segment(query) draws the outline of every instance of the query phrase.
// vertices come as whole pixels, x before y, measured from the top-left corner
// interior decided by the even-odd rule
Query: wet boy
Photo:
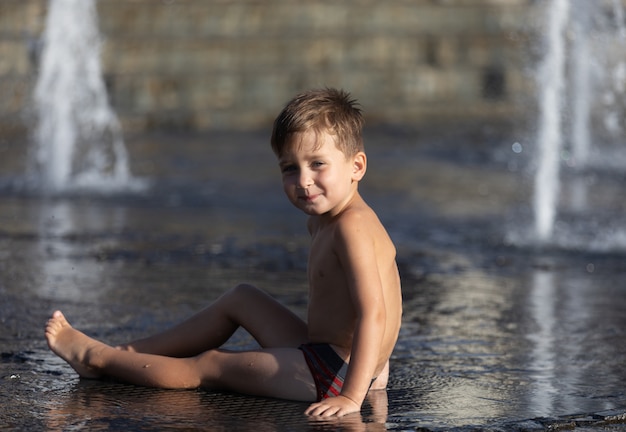
[[[333,88],[302,93],[288,103],[275,121],[271,140],[282,174],[284,191],[291,203],[309,215],[308,227],[312,240],[308,265],[309,295],[307,323],[262,291],[250,285],[239,285],[224,294],[206,308],[182,323],[162,333],[115,348],[95,340],[72,328],[59,310],[48,321],[45,333],[50,349],[70,364],[80,376],[86,378],[111,377],[134,384],[164,388],[197,388],[225,389],[247,394],[313,402],[306,414],[319,416],[344,415],[359,410],[368,390],[386,388],[388,372],[388,361],[398,336],[402,313],[400,281],[395,260],[395,247],[376,215],[360,196],[357,186],[367,170],[361,134],[363,121],[360,110],[347,93]],[[240,325],[259,342],[261,349],[239,352],[219,349]]]

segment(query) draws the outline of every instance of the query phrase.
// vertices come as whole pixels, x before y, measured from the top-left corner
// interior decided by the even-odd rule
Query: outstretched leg
[[[48,344],[52,351],[70,364],[81,377],[92,378],[107,376],[138,385],[162,388],[196,388],[201,386],[217,389],[226,389],[242,393],[307,401],[312,401],[316,398],[315,385],[303,355],[297,348],[274,348],[243,352],[230,352],[219,350],[211,350],[192,358],[177,358],[119,350],[89,337],[71,326],[60,311],[56,311],[48,322],[45,332]]]
[[[47,323],[45,331],[45,335],[49,348],[56,354],[68,363],[81,377],[94,379],[102,376],[101,372],[90,366],[90,359],[93,354],[97,356],[97,352],[105,349],[106,345],[97,341],[74,329],[67,321],[63,314],[59,311],[55,311]]]
[[[296,347],[307,341],[307,324],[286,307],[263,291],[251,285],[241,284],[225,293],[210,305],[187,320],[161,333],[120,346],[124,350],[178,357],[189,357],[222,346],[240,326],[245,328],[263,348],[282,347]]]

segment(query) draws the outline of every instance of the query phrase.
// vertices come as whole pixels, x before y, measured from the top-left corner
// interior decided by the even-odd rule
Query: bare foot
[[[45,330],[45,334],[49,348],[57,355],[64,360],[83,378],[94,379],[102,377],[93,366],[89,364],[90,353],[106,347],[106,345],[89,337],[83,333],[73,328],[60,311],[55,311],[52,316],[48,321]]]

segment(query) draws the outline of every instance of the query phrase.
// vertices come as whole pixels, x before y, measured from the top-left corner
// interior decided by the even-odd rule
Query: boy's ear
[[[364,152],[358,152],[353,158],[353,168],[352,177],[353,181],[360,181],[364,177],[367,167],[367,160],[366,156]]]

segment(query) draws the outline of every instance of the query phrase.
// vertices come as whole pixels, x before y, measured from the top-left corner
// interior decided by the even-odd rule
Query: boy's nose
[[[301,170],[300,174],[298,178],[298,187],[305,189],[311,185],[313,183],[312,178],[308,170]]]

